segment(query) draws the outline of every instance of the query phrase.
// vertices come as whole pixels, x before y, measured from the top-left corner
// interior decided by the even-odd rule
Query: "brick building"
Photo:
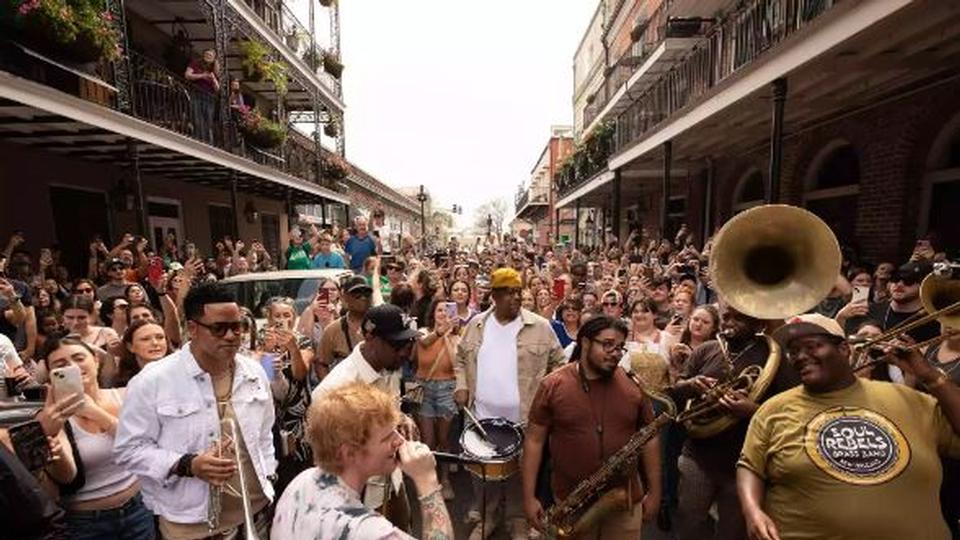
[[[568,126],[551,126],[551,135],[541,152],[531,174],[529,181],[520,185],[515,200],[516,219],[520,222],[514,229],[518,234],[521,229],[530,231],[529,239],[541,245],[551,244],[566,238],[571,238],[573,227],[572,221],[574,217],[570,210],[560,211],[556,205],[557,193],[552,180],[561,164],[572,153],[573,147],[572,129]]]
[[[854,247],[869,261],[903,260],[918,235],[934,232],[947,247],[958,248],[960,226],[948,213],[960,208],[960,43],[960,5],[936,1],[816,2],[788,0],[619,2],[619,11],[606,12],[605,37],[613,44],[628,30],[635,45],[627,55],[607,67],[609,82],[591,103],[585,135],[604,121],[615,124],[614,146],[600,165],[560,181],[560,206],[579,210],[592,209],[602,217],[598,222],[623,234],[640,225],[650,234],[671,234],[685,221],[702,240],[736,212],[771,199],[803,206],[824,218],[844,244]],[[622,10],[641,13],[632,23]]]

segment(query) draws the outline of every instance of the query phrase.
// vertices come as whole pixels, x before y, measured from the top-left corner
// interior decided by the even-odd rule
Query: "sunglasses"
[[[912,286],[917,284],[918,280],[913,277],[892,276],[891,283],[898,283],[898,282],[902,283],[906,286]]]
[[[75,293],[80,294],[84,294],[93,293],[95,289],[89,288],[78,288],[74,290]]]
[[[617,302],[613,302],[605,301],[601,304],[604,306],[608,306],[612,307],[615,306],[619,306],[621,305]]]
[[[193,320],[196,324],[205,328],[214,336],[220,338],[224,337],[229,330],[235,335],[239,336],[240,334],[248,329],[248,325],[246,322],[242,321],[218,322],[209,324],[197,320]]]

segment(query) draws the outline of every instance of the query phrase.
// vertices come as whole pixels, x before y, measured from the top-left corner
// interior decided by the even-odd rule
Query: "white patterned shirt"
[[[413,540],[413,538],[397,528],[382,515],[364,506],[357,492],[335,475],[313,467],[299,474],[284,491],[276,507],[271,533],[271,540],[330,539],[343,540]]]

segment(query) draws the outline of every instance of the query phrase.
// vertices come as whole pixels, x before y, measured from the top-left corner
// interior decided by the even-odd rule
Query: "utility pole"
[[[420,204],[421,230],[421,248],[422,254],[426,252],[426,231],[425,208],[425,202],[429,196],[425,192],[423,185],[420,185],[418,194],[417,195],[417,199]]]

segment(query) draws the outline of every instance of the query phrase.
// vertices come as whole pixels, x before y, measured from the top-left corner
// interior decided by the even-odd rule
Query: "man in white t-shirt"
[[[531,404],[541,379],[565,360],[563,350],[548,321],[536,314],[521,309],[521,282],[519,273],[511,268],[502,268],[491,274],[491,287],[494,306],[486,312],[475,317],[464,328],[464,335],[459,346],[455,366],[457,384],[454,398],[460,407],[471,406],[479,419],[500,417],[522,425],[526,422]],[[522,507],[522,493],[519,474],[504,481],[477,484],[479,495],[487,498],[486,523],[478,523],[470,536],[471,540],[489,537],[496,526],[497,507],[502,497],[505,501],[502,516],[507,520],[512,538],[527,538],[528,530]],[[480,522],[479,511],[474,509],[471,513]]]

